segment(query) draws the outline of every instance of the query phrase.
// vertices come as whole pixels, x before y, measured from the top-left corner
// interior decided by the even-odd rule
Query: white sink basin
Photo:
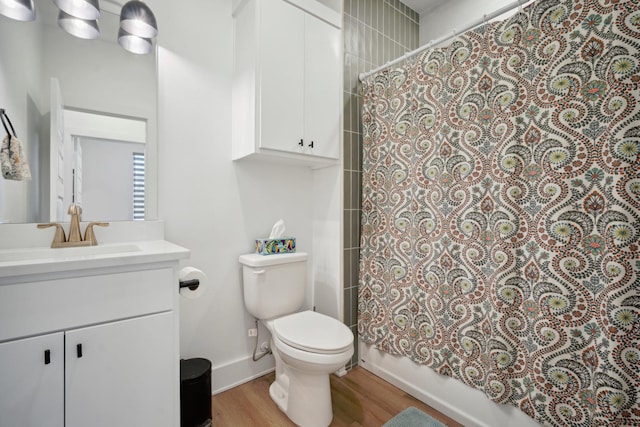
[[[7,262],[14,262],[40,260],[44,262],[60,260],[79,259],[93,258],[98,256],[124,254],[140,251],[140,246],[133,244],[114,244],[110,245],[62,248],[24,248],[13,250],[4,250],[0,251],[0,263]]]
[[[0,285],[20,283],[25,277],[30,276],[32,280],[39,280],[41,275],[53,273],[66,274],[73,271],[129,266],[143,264],[167,262],[174,262],[189,256],[189,250],[163,240],[134,240],[100,244],[96,246],[61,248],[52,248],[39,246],[33,247],[8,248],[0,250]]]
[[[164,224],[160,221],[115,221],[106,229],[96,230],[99,242],[98,246],[92,246],[61,248],[49,248],[54,234],[52,229],[40,230],[33,224],[0,224],[0,291],[2,286],[42,280],[69,277],[81,274],[106,274],[113,269],[121,270],[125,268],[138,269],[153,264],[161,264],[175,269],[178,260],[189,258],[189,250],[164,240]]]

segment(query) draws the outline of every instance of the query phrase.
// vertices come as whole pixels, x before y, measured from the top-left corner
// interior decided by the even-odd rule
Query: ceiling
[[[425,13],[433,9],[438,6],[452,0],[401,0],[401,2],[408,6],[419,14]]]

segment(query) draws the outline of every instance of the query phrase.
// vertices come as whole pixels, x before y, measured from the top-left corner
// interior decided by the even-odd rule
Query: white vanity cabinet
[[[341,17],[339,13],[313,0],[248,0],[241,3],[234,12],[235,34],[235,49],[233,99],[233,159],[254,155],[284,159],[312,166],[333,165],[340,156],[340,123],[342,80],[341,51]]]
[[[35,337],[0,343],[0,426],[36,427],[45,424],[49,427],[64,427],[64,333],[53,333]]]
[[[139,250],[128,256],[80,257],[56,263],[47,261],[31,269],[51,272],[4,277],[0,273],[0,426],[25,427],[45,426],[52,427],[125,427],[154,426],[177,427],[179,423],[179,371],[178,302],[178,259],[188,256],[188,251],[173,245],[169,248],[173,253],[145,251],[145,245],[139,244]],[[69,263],[69,270],[60,266],[65,262]]]
[[[0,344],[0,357],[2,376],[0,383],[0,426],[42,426],[46,422],[46,426],[120,426],[169,425],[172,414],[172,375],[174,359],[172,352],[172,313],[163,313],[40,336]]]
[[[72,330],[65,333],[65,404],[66,426],[153,426],[170,425],[172,413],[173,368],[174,364],[172,326],[172,313],[167,312]]]

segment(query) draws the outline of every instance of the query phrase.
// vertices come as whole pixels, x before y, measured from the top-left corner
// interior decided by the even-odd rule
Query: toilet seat
[[[272,320],[272,333],[283,343],[296,349],[313,353],[326,354],[335,354],[342,353],[353,347],[353,334],[347,326],[334,318],[312,311],[303,311]]]

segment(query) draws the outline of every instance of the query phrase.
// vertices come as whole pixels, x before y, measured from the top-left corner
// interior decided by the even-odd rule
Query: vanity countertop
[[[70,271],[113,267],[134,266],[138,264],[169,262],[187,258],[191,255],[189,250],[165,240],[147,240],[119,243],[109,243],[96,246],[57,248],[36,247],[5,249],[0,250],[0,284],[5,283],[10,277],[55,273]]]

